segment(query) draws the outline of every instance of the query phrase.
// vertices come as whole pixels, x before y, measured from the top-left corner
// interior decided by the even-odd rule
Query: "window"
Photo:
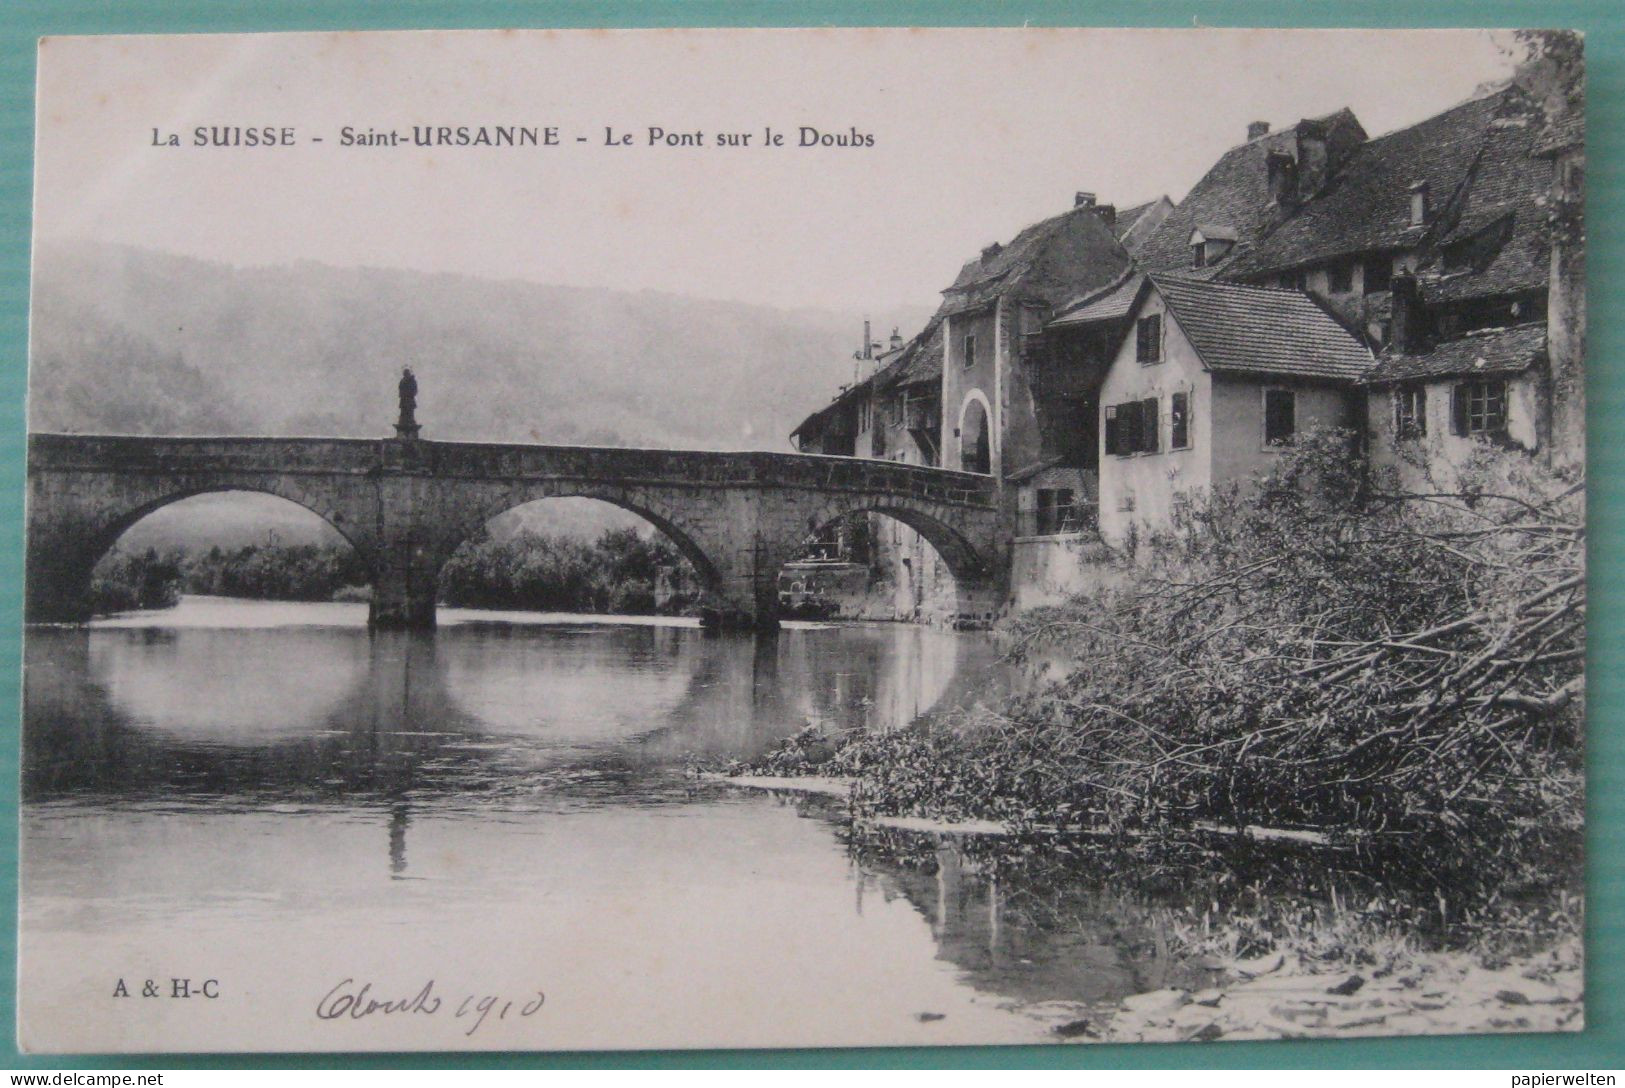
[[[1454,388],[1452,401],[1453,431],[1458,435],[1496,434],[1506,430],[1506,386],[1504,381],[1474,381],[1461,383]]]
[[[1192,252],[1192,268],[1203,268],[1206,264],[1206,248],[1205,243],[1196,243],[1191,246]]]
[[[1280,288],[1300,291],[1305,289],[1305,274],[1300,270],[1282,273],[1278,276],[1277,283]]]
[[[1153,314],[1138,320],[1136,328],[1136,344],[1137,360],[1142,364],[1159,362],[1161,358],[1161,343],[1162,335],[1160,314]]]
[[[1338,263],[1328,268],[1328,291],[1335,293],[1346,293],[1352,291],[1353,285],[1353,272],[1352,265],[1345,263]]]
[[[1295,394],[1292,390],[1278,389],[1269,389],[1264,392],[1264,446],[1269,447],[1281,447],[1293,445],[1295,438]]]
[[[1136,453],[1157,452],[1159,448],[1159,399],[1154,397],[1107,407],[1105,411],[1105,431],[1106,453],[1118,456],[1129,456]]]
[[[872,405],[867,399],[858,403],[857,424],[857,432],[862,433],[870,430],[872,425]]]
[[[1374,257],[1365,262],[1363,268],[1363,290],[1366,295],[1391,290],[1392,264],[1388,257]]]
[[[963,338],[963,364],[966,369],[973,367],[976,361],[975,354],[976,343],[974,335],[968,335]]]
[[[1178,392],[1171,395],[1170,427],[1170,449],[1188,449],[1191,445],[1189,411],[1190,394],[1185,392]]]
[[[1040,488],[1037,493],[1037,504],[1035,534],[1042,536],[1074,531],[1078,526],[1073,490],[1068,488]]]
[[[1399,386],[1393,391],[1395,436],[1400,439],[1418,438],[1426,435],[1426,395],[1424,386]]]

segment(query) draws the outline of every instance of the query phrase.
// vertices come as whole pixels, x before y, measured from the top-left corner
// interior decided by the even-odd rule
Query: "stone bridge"
[[[373,578],[370,624],[391,627],[432,627],[440,570],[455,549],[499,513],[533,500],[577,496],[602,500],[634,512],[658,527],[692,563],[705,589],[704,621],[710,625],[772,628],[777,621],[779,569],[802,549],[810,533],[841,517],[862,512],[884,513],[914,528],[938,550],[956,579],[961,623],[986,622],[1003,590],[997,490],[991,477],[880,461],[797,454],[702,452],[428,441],[409,435],[385,439],[219,437],[199,438],[32,434],[28,452],[26,615],[29,622],[78,622],[87,618],[91,569],[131,524],[169,503],[208,492],[243,490],[279,495],[320,515],[354,547]]]

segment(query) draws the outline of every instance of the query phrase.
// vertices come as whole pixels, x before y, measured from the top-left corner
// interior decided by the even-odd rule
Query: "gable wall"
[[[1132,322],[1109,367],[1100,394],[1099,526],[1103,539],[1121,547],[1133,531],[1164,529],[1171,524],[1175,503],[1182,494],[1202,491],[1210,486],[1210,445],[1214,418],[1211,377],[1158,294],[1152,289],[1134,313],[1134,320],[1152,314],[1163,314],[1162,362],[1144,365],[1137,361],[1135,326]],[[1105,453],[1105,408],[1152,396],[1159,398],[1159,452],[1121,456]],[[1176,392],[1191,393],[1191,449],[1169,451],[1171,395]]]

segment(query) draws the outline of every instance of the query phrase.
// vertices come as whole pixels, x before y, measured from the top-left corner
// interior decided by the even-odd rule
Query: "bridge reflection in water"
[[[511,623],[449,611],[438,633],[367,631],[361,606],[293,606],[188,600],[170,616],[114,625],[32,630],[26,653],[22,891],[25,991],[41,1010],[90,978],[119,947],[222,963],[264,996],[266,1024],[308,1016],[307,999],[350,972],[405,983],[461,964],[549,980],[559,999],[547,1046],[626,1045],[625,1023],[590,1011],[616,1007],[650,1028],[646,1045],[1039,1040],[1048,1027],[1007,1011],[1004,1004],[1119,995],[1145,985],[1142,918],[1113,903],[1037,902],[968,868],[953,844],[848,851],[839,804],[767,796],[701,783],[683,772],[688,755],[747,759],[811,721],[827,728],[893,729],[927,709],[994,696],[1003,682],[984,638],[901,625],[789,628],[771,639],[659,624]],[[728,1007],[670,1008],[671,993],[727,994]],[[220,1045],[179,1027],[175,1045]],[[496,1035],[482,1046],[534,1045],[534,1039]],[[931,1035],[917,1012],[948,1011]]]
[[[503,614],[451,611],[440,632],[366,630],[358,606],[275,605],[187,598],[173,616],[140,617],[137,626],[32,629],[26,650],[24,800],[97,797],[183,802],[341,799],[351,804],[411,800],[614,798],[622,789],[680,788],[687,758],[750,759],[809,723],[831,731],[898,728],[939,703],[954,703],[985,689],[994,654],[981,640],[902,625],[789,630],[772,639],[740,634],[706,635],[689,625],[580,622],[521,624],[492,619]],[[348,618],[350,626],[216,626],[243,614]]]

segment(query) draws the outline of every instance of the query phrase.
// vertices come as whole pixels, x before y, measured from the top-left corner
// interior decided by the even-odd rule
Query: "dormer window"
[[[1420,226],[1427,223],[1430,211],[1429,202],[1429,187],[1427,181],[1419,181],[1409,186],[1410,206],[1410,226]]]
[[[1236,231],[1227,227],[1204,225],[1193,230],[1189,240],[1192,256],[1192,268],[1201,268],[1216,264],[1228,254],[1237,241]]]

